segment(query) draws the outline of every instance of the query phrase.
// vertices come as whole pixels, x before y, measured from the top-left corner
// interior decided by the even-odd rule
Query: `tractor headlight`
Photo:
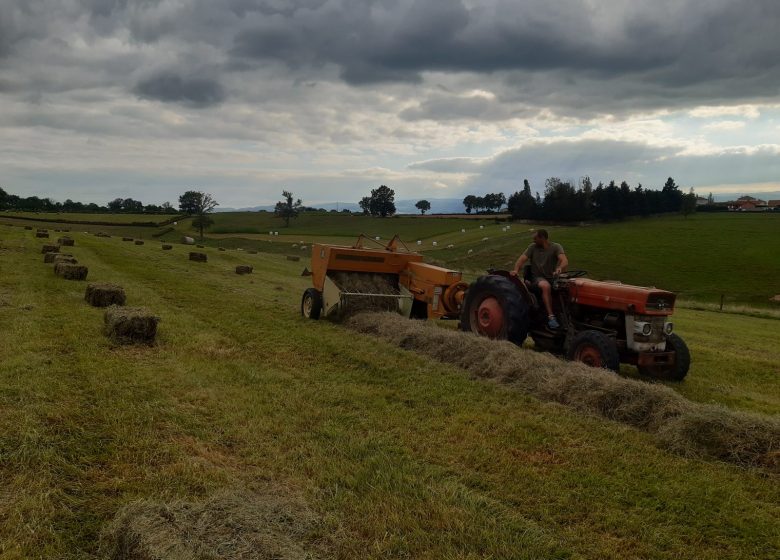
[[[664,326],[664,331],[666,335],[671,335],[673,331],[675,325],[671,322],[667,322]]]
[[[649,336],[652,332],[652,327],[651,323],[647,322],[635,322],[634,327],[634,331],[636,334],[640,334],[644,336]]]

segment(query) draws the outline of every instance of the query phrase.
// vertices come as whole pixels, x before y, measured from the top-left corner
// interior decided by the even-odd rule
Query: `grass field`
[[[166,222],[177,219],[175,215],[143,214],[114,214],[102,213],[98,214],[80,213],[45,213],[23,212],[1,212],[0,218],[20,218],[63,223],[96,222],[105,222],[119,225],[123,224],[140,223],[153,223],[157,224]]]
[[[141,497],[155,500],[198,499],[260,480],[273,480],[303,495],[322,522],[304,538],[324,558],[776,558],[780,552],[780,488],[774,475],[715,462],[685,459],[658,448],[647,434],[490,384],[472,380],[467,373],[326,322],[310,323],[298,316],[299,297],[309,279],[299,277],[304,262],[291,264],[275,253],[209,252],[209,263],[190,263],[182,246],[165,253],[154,243],[141,246],[75,233],[74,255],[90,267],[90,279],[123,284],[130,305],[145,304],[162,317],[158,342],[154,347],[114,348],[101,334],[102,312],[83,303],[84,284],[54,277],[29,230],[0,227],[0,558],[100,558],[104,553],[101,532],[121,506]],[[776,320],[682,310],[677,315],[678,330],[689,342],[695,359],[687,381],[674,388],[690,399],[772,414],[780,413],[780,329]],[[231,269],[242,262],[255,265],[255,274],[238,277]],[[437,258],[464,258],[438,251]]]

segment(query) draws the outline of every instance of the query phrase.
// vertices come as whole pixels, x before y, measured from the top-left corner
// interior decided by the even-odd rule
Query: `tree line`
[[[168,201],[161,205],[145,204],[131,198],[116,198],[103,205],[92,203],[84,203],[68,199],[63,202],[55,201],[47,197],[41,198],[36,196],[24,197],[8,193],[0,187],[0,210],[6,210],[27,212],[74,213],[117,213],[176,214],[180,212]]]
[[[575,186],[556,177],[551,177],[545,181],[544,196],[533,193],[528,180],[524,180],[523,189],[512,194],[506,199],[502,193],[489,194],[481,197],[470,195],[464,198],[463,203],[467,213],[475,212],[495,212],[500,210],[505,202],[513,219],[543,220],[566,222],[595,220],[612,221],[634,216],[646,216],[659,213],[680,212],[687,216],[696,210],[696,196],[692,189],[685,194],[670,176],[661,190],[646,189],[640,184],[633,188],[625,180],[619,184],[611,180],[606,186],[601,182],[594,188],[589,177],[584,177],[579,185]]]

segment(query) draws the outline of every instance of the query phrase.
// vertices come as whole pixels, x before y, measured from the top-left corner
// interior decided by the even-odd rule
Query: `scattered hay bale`
[[[688,456],[708,457],[750,466],[759,466],[774,471],[780,471],[780,421],[772,417],[736,411],[719,406],[691,402],[666,386],[620,377],[608,371],[589,367],[575,362],[567,362],[546,354],[523,349],[506,342],[492,340],[467,333],[447,330],[420,321],[411,321],[393,313],[361,313],[350,318],[346,324],[357,331],[374,335],[398,346],[464,369],[478,377],[493,379],[510,385],[543,400],[558,402],[580,411],[614,420],[654,434],[661,446]]]
[[[77,264],[78,262],[72,255],[54,254],[54,258],[52,262],[56,265],[56,264],[60,262],[72,264]]]
[[[38,231],[40,232],[36,232],[36,238],[49,238],[49,233],[47,232],[42,232]]]
[[[37,231],[35,232],[46,233],[49,231],[47,229],[39,228],[35,230]]]
[[[204,245],[200,244],[196,245],[197,248],[204,248]]]
[[[182,244],[190,245],[194,245],[196,243],[195,242],[194,238],[186,236],[184,236],[180,239]]]
[[[303,500],[294,496],[285,488],[269,484],[260,490],[223,490],[204,502],[175,501],[168,503],[140,501],[127,505],[120,510],[104,533],[104,538],[108,543],[109,557],[118,560],[184,559],[261,560],[316,560],[318,556],[310,543],[315,541],[319,520]]]
[[[108,308],[104,315],[104,333],[115,342],[121,344],[135,344],[139,343],[150,344],[154,342],[157,332],[157,326],[160,319],[145,308],[133,307],[119,307],[115,305]]]
[[[142,240],[136,240],[135,239],[134,244],[138,246],[143,245],[144,245],[144,241]]]
[[[48,263],[52,263],[59,259],[56,257],[72,257],[71,253],[58,253],[50,252],[43,254],[43,262]]]
[[[52,245],[46,244],[42,246],[41,254],[49,253],[58,253],[60,248],[58,245]]]
[[[134,238],[130,237],[124,237],[123,236],[122,241],[126,242],[130,242],[134,241]]]
[[[91,305],[95,307],[107,307],[113,305],[124,306],[126,302],[126,295],[124,289],[118,285],[107,283],[89,283],[85,291],[85,300]]]
[[[54,271],[56,275],[69,280],[86,280],[88,273],[88,269],[86,266],[63,262],[55,263]]]
[[[218,250],[219,251],[225,251],[227,250],[223,247],[219,247]]]
[[[61,246],[73,246],[75,245],[75,241],[71,238],[67,237],[62,237],[58,239],[58,244]]]
[[[289,261],[296,262],[300,261],[300,256],[294,255],[289,255],[285,258]]]
[[[173,246],[169,244],[163,244],[162,246],[162,250],[172,250]]]
[[[256,250],[251,250],[247,251],[248,253],[249,254],[254,254],[252,255],[258,254],[258,251]]]
[[[32,226],[24,226],[24,229],[27,230],[31,230],[33,229]]]
[[[203,262],[207,262],[207,256],[205,253],[195,252],[190,252],[189,255],[189,261]]]
[[[112,236],[105,232],[99,232],[94,235],[97,237],[109,238]]]
[[[253,267],[248,265],[238,265],[235,269],[236,274],[242,275],[245,274],[251,274],[253,271]]]

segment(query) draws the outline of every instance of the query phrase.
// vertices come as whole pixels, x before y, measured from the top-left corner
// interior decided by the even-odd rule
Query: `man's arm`
[[[517,276],[525,263],[529,260],[527,255],[524,252],[519,258],[516,263],[514,269],[510,271],[510,275]]]
[[[558,265],[555,271],[556,276],[562,272],[565,272],[568,266],[568,260],[565,253],[561,252],[558,256]]]

